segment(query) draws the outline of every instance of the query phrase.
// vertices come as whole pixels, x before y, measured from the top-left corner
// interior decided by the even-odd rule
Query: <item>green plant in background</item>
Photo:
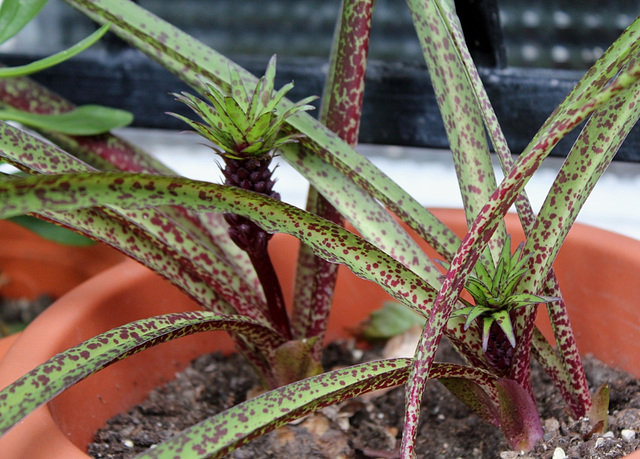
[[[125,111],[101,106],[90,105],[77,108],[64,113],[54,114],[45,114],[16,109],[5,101],[1,106],[0,113],[0,119],[20,122],[31,127],[44,129],[72,135],[92,135],[104,133],[110,130],[130,124],[133,118],[131,114]],[[42,0],[23,2],[19,0],[5,0],[0,5],[0,45],[13,37],[19,32],[37,15],[48,0]],[[0,68],[0,78],[13,78],[32,74],[56,65],[69,59],[87,49],[99,40],[109,30],[109,24],[105,24],[92,34],[68,49],[26,65],[8,68]]]
[[[183,457],[220,456],[259,435],[324,406],[382,387],[406,384],[406,411],[400,457],[409,458],[413,454],[424,389],[429,379],[437,379],[485,420],[501,428],[513,449],[529,450],[543,435],[532,392],[529,369],[532,354],[553,379],[574,417],[589,415],[594,423],[606,421],[606,389],[590,394],[564,303],[551,266],[581,206],[640,114],[640,42],[634,39],[640,26],[637,19],[587,73],[543,125],[524,152],[514,162],[467,48],[451,0],[408,0],[447,132],[470,229],[462,241],[373,164],[353,150],[359,126],[372,4],[369,0],[344,0],[319,121],[305,113],[307,100],[295,104],[281,97],[288,88],[272,93],[273,63],[261,82],[216,52],[126,0],[66,0],[99,23],[111,22],[111,30],[183,79],[210,103],[189,95],[179,95],[205,122],[186,121],[216,144],[226,164],[233,163],[230,184],[222,185],[180,178],[139,150],[110,135],[91,139],[42,130],[59,148],[49,145],[9,125],[0,126],[0,156],[34,176],[0,181],[0,217],[30,212],[110,244],[157,271],[200,303],[205,311],[156,317],[126,325],[62,353],[0,392],[1,432],[75,382],[129,354],[185,334],[214,329],[229,330],[240,351],[252,362],[269,391],[186,430],[140,457],[171,457],[178,447]],[[337,264],[344,264],[357,275],[381,285],[395,300],[424,317],[423,333],[413,358],[374,362],[316,375]],[[289,315],[273,302],[261,263],[250,263],[252,244],[236,244],[248,223],[261,241],[276,231],[291,234],[303,241],[297,274],[293,312]],[[271,174],[264,167],[252,178],[248,155],[261,150],[269,156],[277,145],[280,155],[307,179],[311,186],[306,212],[274,199]],[[585,124],[538,214],[534,214],[522,189],[559,140],[585,120]],[[13,104],[46,112],[70,105],[26,79],[0,80],[0,100],[14,93]],[[528,239],[513,255],[502,218],[514,203]],[[445,259],[448,267],[444,276],[388,211],[416,232]],[[434,363],[435,351],[446,334],[467,364]],[[554,329],[555,349],[533,323],[541,303],[545,304]],[[506,174],[498,185],[491,165],[487,133]],[[134,326],[138,336],[127,341],[112,338]],[[362,236],[347,231],[340,225],[345,217]],[[459,299],[466,286],[475,304]],[[48,384],[37,383],[46,373]]]

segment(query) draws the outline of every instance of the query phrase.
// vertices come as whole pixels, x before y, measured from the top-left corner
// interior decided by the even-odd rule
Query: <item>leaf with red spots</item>
[[[604,107],[618,95],[634,85],[639,76],[637,60],[631,60],[629,66],[623,69],[609,86],[597,85],[591,75],[587,75],[585,84],[579,83],[578,88],[554,114],[507,174],[504,180],[492,194],[480,211],[452,262],[434,307],[436,316],[430,321],[418,349],[414,371],[408,390],[408,408],[403,436],[403,455],[409,455],[415,438],[418,418],[417,404],[421,397],[425,380],[423,376],[428,371],[433,355],[431,349],[438,341],[444,325],[437,313],[448,317],[455,301],[481,252],[490,241],[508,208],[520,197],[525,184],[557,142],[580,122],[597,110]],[[452,2],[417,2],[413,15],[418,18],[418,30],[422,25],[426,30],[420,37],[426,41],[425,53],[446,49],[450,44],[451,31],[444,27],[441,18],[454,11]],[[529,321],[524,327],[525,333],[524,345],[519,346],[522,365],[516,366],[515,376],[525,380],[528,373],[528,341],[533,331],[533,322]],[[617,50],[622,60],[626,59],[625,54],[633,53],[631,38],[635,32],[631,31]],[[443,63],[434,71],[445,73],[449,72],[458,78],[466,72],[451,70],[453,66]],[[419,8],[431,8],[432,14],[420,15]],[[452,51],[451,59],[456,62],[461,57]],[[449,92],[448,97],[456,99],[457,94]],[[483,95],[483,90],[477,90],[476,94]],[[444,86],[449,82],[441,81]]]
[[[52,131],[42,130],[41,134],[78,159],[76,160],[60,150],[41,150],[40,146],[32,152],[33,156],[20,156],[20,150],[12,152],[13,161],[21,161],[17,166],[23,170],[33,170],[44,173],[57,173],[85,170],[83,162],[99,170],[123,170],[132,172],[155,173],[165,175],[177,175],[172,170],[139,148],[111,134],[105,134],[98,136],[71,136]],[[226,225],[218,218],[205,215],[190,215],[182,209],[170,208],[161,210],[163,214],[173,220],[178,227],[183,229],[215,255],[224,259],[253,287],[259,285],[251,264],[247,262],[246,254],[230,241],[226,231]],[[0,99],[6,104],[21,110],[50,114],[63,113],[74,109],[74,105],[28,78],[0,79]],[[4,134],[12,138],[16,131]]]
[[[497,185],[486,136],[482,106],[472,84],[474,76],[479,82],[476,70],[465,42],[460,24],[452,1],[433,1],[413,0],[407,2],[410,9],[413,21],[429,71],[429,75],[447,134],[460,190],[468,223],[472,222]],[[492,267],[491,258],[497,261],[507,233],[503,224],[495,237],[495,242],[488,246],[494,253],[487,253],[487,265]]]
[[[405,383],[409,373],[411,359],[398,358],[364,363],[318,375],[268,392],[246,401],[195,425],[136,457],[140,459],[155,459],[169,457],[210,458],[223,456],[253,439],[321,408],[379,389],[396,386]],[[454,384],[463,379],[471,381],[483,394],[482,399],[492,404],[496,403],[498,395],[491,376],[478,370],[454,364],[434,364],[430,378],[445,378],[446,384]]]
[[[358,276],[375,282],[399,301],[425,315],[429,314],[436,291],[419,276],[367,241],[337,225],[290,205],[259,194],[236,188],[177,177],[155,176],[140,174],[112,173],[79,173],[66,175],[34,176],[0,183],[0,218],[32,212],[72,210],[85,207],[116,205],[122,208],[142,209],[156,206],[177,205],[196,212],[228,212],[252,219],[268,232],[281,232],[293,235],[312,248],[315,254],[331,262],[344,264]]]
[[[200,232],[180,215],[178,210],[170,208],[137,210],[120,208],[116,204],[106,208],[76,211],[69,213],[54,213],[50,207],[40,212],[46,218],[70,226],[91,237],[109,244],[140,261],[169,280],[188,293],[205,308],[224,313],[238,311],[260,320],[266,320],[261,309],[265,304],[251,286],[246,283],[231,261],[233,255],[225,253],[223,249],[207,238],[207,234]],[[93,171],[95,170],[70,155],[10,125],[0,124],[0,156],[21,169],[45,173]]]
[[[195,333],[213,330],[224,330],[248,336],[257,345],[266,348],[274,349],[284,341],[274,330],[248,318],[230,315],[223,316],[207,312],[184,312],[168,314],[132,322],[99,335],[55,356],[28,373],[0,392],[0,434],[3,434],[27,415],[79,381],[109,365],[158,344]]]
[[[373,0],[354,0],[342,2],[342,9],[334,36],[328,73],[320,109],[319,120],[351,146],[356,146],[361,118],[367,60],[373,5]],[[314,255],[306,245],[302,244],[299,248],[293,299],[292,328],[297,337],[319,337],[312,352],[318,358],[321,351],[338,273],[338,265],[331,264]],[[344,225],[344,218],[334,206],[320,192],[311,183],[308,193],[306,210],[329,220],[337,224]],[[374,204],[372,198],[354,187],[354,191],[363,196],[367,204]],[[342,176],[338,173],[340,182],[346,183]],[[352,192],[346,196],[353,196]]]

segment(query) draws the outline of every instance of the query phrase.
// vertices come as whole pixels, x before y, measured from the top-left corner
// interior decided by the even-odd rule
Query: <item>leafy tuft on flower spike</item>
[[[225,93],[220,87],[211,82],[203,80],[206,90],[205,94],[210,104],[186,92],[173,95],[194,111],[204,122],[196,122],[177,114],[172,115],[184,121],[203,136],[213,142],[212,148],[222,156],[232,159],[240,159],[259,158],[269,154],[279,147],[287,143],[295,142],[300,134],[280,135],[280,129],[286,119],[298,112],[314,109],[309,103],[316,99],[316,96],[307,97],[286,109],[282,109],[282,102],[287,93],[294,87],[292,81],[274,93],[274,84],[276,68],[276,55],[270,59],[264,75],[258,82],[252,92],[247,91],[237,69],[230,65],[229,72],[232,86],[230,94]]]
[[[527,271],[527,263],[530,257],[522,257],[523,243],[518,247],[512,255],[510,251],[510,238],[507,238],[500,256],[495,270],[492,275],[480,262],[475,266],[475,276],[470,276],[465,286],[467,290],[474,300],[474,305],[461,298],[466,307],[457,310],[452,313],[452,317],[466,316],[465,330],[469,328],[474,322],[478,323],[482,331],[482,348],[491,364],[500,369],[506,369],[509,365],[516,344],[516,340],[512,322],[511,313],[516,308],[542,303],[547,303],[560,300],[559,298],[542,296],[526,293],[514,293],[519,283]]]

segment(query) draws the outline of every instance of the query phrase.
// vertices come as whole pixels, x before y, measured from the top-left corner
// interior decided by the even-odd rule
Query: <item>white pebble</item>
[[[636,437],[636,433],[634,430],[628,429],[624,429],[621,431],[621,435],[622,439],[628,442],[633,441]]]
[[[566,454],[562,448],[558,447],[556,447],[553,453],[552,459],[564,459],[567,457]]]
[[[612,431],[608,431],[602,436],[605,438],[614,438],[615,436],[613,432]]]
[[[134,447],[134,443],[133,441],[129,439],[126,439],[122,441],[122,442],[125,446],[129,448],[133,448]]]

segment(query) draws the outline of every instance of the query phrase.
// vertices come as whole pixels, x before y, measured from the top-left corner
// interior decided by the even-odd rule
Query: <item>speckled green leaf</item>
[[[467,93],[472,92],[475,99],[475,104],[480,111],[488,134],[504,171],[508,171],[512,169],[514,162],[498,121],[477,70],[471,58],[454,8],[451,2],[435,2],[439,14],[425,14],[425,8],[421,7],[421,1],[409,2],[414,5],[414,15],[421,20],[416,21],[418,33],[423,39],[423,47],[431,51],[437,38],[433,38],[431,28],[423,28],[428,23],[434,25],[439,32],[433,36],[446,36],[450,42],[449,48],[443,53],[433,53],[436,55],[455,56],[459,59],[450,59],[455,63],[449,64],[446,57],[441,63],[443,69],[459,63],[464,67],[464,71],[454,73],[454,77],[461,82],[455,92],[448,94],[454,103],[463,100],[458,94],[458,90],[465,95],[464,100],[471,101],[472,97]],[[535,218],[533,211],[524,191],[523,190],[514,202],[526,233],[532,228]],[[515,358],[516,362],[514,366],[529,369],[529,356],[525,353],[518,353]],[[586,379],[576,376],[575,386],[586,385]],[[557,285],[548,294],[554,296],[559,296]],[[484,270],[485,266],[481,263],[476,263],[474,270]],[[472,149],[467,155],[473,156],[478,150]],[[522,374],[522,380],[528,379],[528,375]],[[442,24],[434,19],[440,17]],[[442,75],[442,70],[437,70],[438,74]],[[476,358],[475,354],[466,356]],[[454,129],[458,126],[448,126]],[[570,407],[572,402],[568,399]],[[429,53],[426,53],[429,61]],[[467,130],[463,130],[465,136]]]
[[[76,157],[98,169],[110,169],[127,170],[134,172],[173,174],[172,170],[138,148],[111,134],[102,135],[97,138],[92,136],[74,137],[48,131],[41,131],[40,133],[65,150],[73,153]],[[77,108],[68,101],[27,77],[20,78],[0,79],[0,100],[7,105],[23,111],[30,111],[46,114],[62,113]]]
[[[477,73],[464,40],[460,38],[462,29],[457,18],[453,1],[411,0],[407,2],[411,11],[414,26],[418,35],[447,134],[468,222],[470,224],[496,187],[496,180],[489,152],[481,105],[472,85],[471,75]],[[506,233],[503,224],[493,247],[493,258],[497,261]]]
[[[610,97],[595,113],[584,128],[558,175],[542,208],[525,251],[530,251],[535,243],[542,268],[524,281],[523,288],[533,291],[543,286],[547,296],[560,296],[554,276],[544,277],[545,267],[550,266],[569,229],[587,197],[639,116],[637,100],[639,91],[638,84],[632,81],[638,77],[638,60],[640,45],[635,37],[640,30],[640,21],[636,20],[607,51],[571,92],[562,104],[543,126],[542,132],[574,113],[579,103],[583,104],[600,91],[600,95],[591,103]],[[568,402],[575,416],[582,416],[592,403],[564,302],[554,302],[547,306],[560,352],[562,366],[559,370],[568,372],[571,376],[568,383],[562,378],[554,379],[558,387],[565,384],[561,391],[575,394],[574,404],[570,398]],[[533,311],[525,311],[515,317],[521,326],[533,323],[534,317]],[[514,370],[527,374],[528,365],[516,354],[519,363]],[[620,78],[610,81],[620,72]],[[545,244],[536,244],[542,240]]]
[[[574,367],[573,373],[567,370],[566,365],[555,350],[537,327],[532,334],[532,353],[558,389],[570,410],[575,415],[582,412],[591,405],[591,396],[588,385],[585,389],[575,376],[577,368],[581,368],[582,362],[579,353],[577,362],[572,360]]]
[[[330,55],[329,68],[322,95],[318,120],[351,146],[357,145],[362,107],[365,74],[367,65],[368,47],[372,15],[372,0],[347,0],[342,2],[341,11],[336,23]],[[325,332],[339,267],[315,256],[310,248],[303,244],[299,248],[293,299],[292,329],[300,336],[319,336],[321,343]],[[312,182],[310,183],[307,196],[306,210],[344,227],[345,218],[327,198],[328,194],[319,192]],[[318,345],[313,351],[317,358],[322,351]],[[339,98],[343,93],[351,94],[353,97]],[[353,14],[355,9],[359,9],[359,14]],[[339,181],[344,178],[340,174]]]
[[[315,376],[271,391],[244,402],[220,414],[202,422],[186,430],[167,441],[137,456],[136,459],[165,459],[178,457],[182,459],[217,458],[247,443],[254,438],[321,408],[378,389],[400,385],[407,380],[411,359],[391,359],[365,363]],[[454,364],[435,364],[430,377],[435,378],[447,378],[447,383],[454,384],[463,377],[489,392],[482,400],[497,403],[497,392],[493,385],[494,378],[484,372]]]
[[[559,173],[541,210],[531,233],[525,250],[530,250],[537,245],[536,256],[541,266],[535,276],[531,276],[526,279],[522,288],[535,292],[542,285],[553,293],[554,283],[541,276],[554,260],[557,253],[579,211],[630,130],[635,124],[640,116],[640,85],[636,84],[610,102],[593,116],[586,125]],[[581,380],[579,373],[582,373],[579,354],[564,303],[556,302],[546,306],[552,322],[556,342],[561,352],[564,370],[571,374],[568,391],[577,393],[582,406],[571,406],[576,415],[583,415],[590,405],[590,398],[587,385],[575,383]],[[534,319],[534,311],[530,311],[521,319],[523,323],[531,323]],[[587,151],[595,154],[585,155]],[[571,197],[567,201],[564,196]]]
[[[433,346],[438,344],[441,331],[445,324],[441,317],[449,318],[454,302],[459,295],[478,257],[480,249],[487,244],[498,225],[497,219],[502,217],[520,194],[531,175],[535,171],[557,142],[582,121],[629,87],[640,77],[640,64],[635,60],[610,84],[599,91],[585,90],[582,94],[590,94],[589,98],[578,97],[571,104],[570,109],[556,117],[554,121],[545,126],[529,147],[520,156],[511,170],[480,212],[451,262],[451,266],[434,305],[435,316],[429,322],[417,351],[416,361],[408,391],[408,400],[402,452],[403,457],[409,457],[413,448],[419,416],[418,406],[423,392],[427,373],[433,357],[432,350]]]
[[[105,134],[98,136],[70,136],[46,130],[39,133],[82,161],[100,170],[125,170],[133,172],[155,173],[169,175],[176,175],[176,173],[139,148],[111,134]],[[259,285],[251,264],[247,262],[247,256],[229,238],[225,231],[220,231],[221,217],[213,217],[205,215],[191,215],[179,209],[162,209],[165,214],[217,257],[223,257],[251,285]],[[73,109],[74,105],[26,77],[20,78],[0,79],[0,99],[5,103],[18,109],[43,113],[62,113]],[[57,161],[68,162],[63,158],[58,158],[54,161],[43,158],[34,158],[37,165],[48,165],[51,171],[56,171]]]
[[[395,298],[423,314],[428,314],[435,295],[434,289],[422,279],[403,265],[361,238],[339,226],[297,208],[262,195],[231,187],[186,179],[179,177],[153,176],[141,174],[107,173],[81,173],[55,176],[37,176],[19,179],[6,183],[0,183],[0,218],[31,212],[50,211],[60,211],[104,205],[117,205],[122,208],[132,207],[138,209],[155,206],[176,205],[198,212],[216,211],[233,213],[252,219],[268,232],[283,232],[293,235],[313,248],[315,254],[331,262],[344,264],[358,276],[376,282]]]
[[[273,348],[282,343],[282,339],[271,329],[255,321],[239,316],[222,316],[207,312],[183,312],[159,316],[130,323],[101,334],[53,357],[1,391],[0,392],[0,435],[5,432],[31,412],[74,384],[113,363],[161,343],[195,333],[213,330],[224,330],[249,335],[257,345]]]
[[[234,306],[237,311],[260,320],[266,320],[262,312],[265,306],[263,301],[235,270],[225,254],[185,230],[189,228],[184,222],[177,226],[166,213],[172,214],[171,209],[147,209],[143,211],[135,209],[122,209],[116,204],[107,209],[99,209],[88,215],[86,210],[65,215],[53,215],[50,208],[43,209],[44,216],[79,229],[85,234],[112,245],[144,263],[179,286],[206,308],[226,313],[221,297]],[[6,124],[1,124],[0,129],[0,155],[18,167],[45,173],[93,171],[93,169],[56,148]],[[216,275],[211,274],[215,269]]]
[[[441,273],[420,247],[415,242],[402,228],[396,219],[391,218],[385,207],[380,206],[378,202],[350,179],[344,176],[339,170],[315,156],[307,154],[304,148],[294,144],[286,146],[282,150],[281,155],[299,172],[335,207],[340,209],[349,208],[349,220],[360,234],[385,252],[411,269],[430,283],[435,286],[439,285]]]
[[[630,131],[640,116],[640,83],[636,82],[613,98],[593,115],[584,128],[559,172],[541,209],[538,218],[525,247],[525,251],[531,251],[536,247],[536,262],[540,264],[540,271],[525,279],[530,290],[535,291],[537,285],[544,281],[544,274],[554,260],[561,245],[584,203]],[[636,64],[636,71],[640,73],[640,65]],[[546,242],[543,247],[538,247],[542,241]],[[640,51],[635,58],[640,59]]]

